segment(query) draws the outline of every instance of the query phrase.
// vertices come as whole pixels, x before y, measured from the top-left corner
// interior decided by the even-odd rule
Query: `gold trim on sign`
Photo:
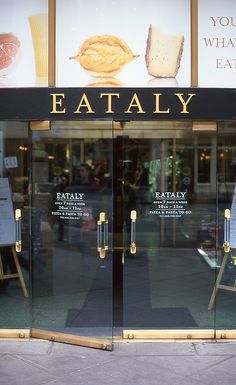
[[[217,123],[214,121],[193,121],[192,124],[192,130],[195,131],[204,131],[202,132],[216,131],[217,129]]]
[[[103,350],[107,350],[111,351],[113,348],[112,341],[110,340],[102,339],[98,339],[90,337],[86,337],[58,332],[51,331],[47,330],[37,329],[32,329],[31,332],[31,337],[34,338],[42,339],[51,341],[56,342],[67,343],[69,344],[81,346],[95,348]]]
[[[48,7],[48,12],[49,16],[48,21],[49,25],[48,32],[49,30],[48,43],[48,86],[50,87],[54,87],[56,82],[56,73],[55,75],[56,69],[55,71],[56,65],[55,66],[56,58],[56,1],[54,0],[49,0]]]
[[[193,87],[197,87],[198,85],[198,0],[191,0],[191,86]]]
[[[31,121],[29,122],[29,126],[31,131],[45,131],[50,130],[50,121],[44,120],[46,121]]]

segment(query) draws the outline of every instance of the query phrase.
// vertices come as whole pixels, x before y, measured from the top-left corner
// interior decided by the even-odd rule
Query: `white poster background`
[[[198,34],[199,37],[198,42],[199,48],[198,59],[198,83],[199,87],[218,87],[235,88],[236,84],[236,0],[198,0],[199,17]]]
[[[11,192],[8,179],[6,178],[0,178],[0,245],[13,245],[16,241],[16,228],[14,216],[13,207],[11,196]]]
[[[0,0],[0,13],[1,17],[0,28],[0,34],[10,32],[17,36],[21,44],[20,54],[12,70],[5,75],[2,75],[0,70],[0,87],[18,87],[45,86],[48,84],[40,84],[39,79],[36,78],[33,46],[30,27],[28,19],[29,16],[38,13],[48,13],[48,0]]]
[[[74,56],[78,53],[80,47],[85,40],[95,35],[108,34],[115,35],[125,41],[134,54],[138,54],[141,56],[128,63],[116,77],[125,87],[140,87],[175,86],[186,87],[190,86],[190,10],[190,0],[147,0],[143,1],[137,0],[91,0],[87,1],[81,0],[57,0],[57,20],[56,27],[57,45],[56,49],[57,55],[57,76],[56,85],[59,86],[83,87],[87,86],[94,81],[83,69],[77,61],[73,60],[69,60],[69,57]],[[163,79],[154,78],[148,74],[145,63],[145,56],[148,31],[150,23],[160,28],[163,33],[175,35],[184,35],[184,46],[180,69],[176,77]]]

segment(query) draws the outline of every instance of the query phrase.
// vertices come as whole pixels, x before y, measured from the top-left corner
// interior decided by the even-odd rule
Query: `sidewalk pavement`
[[[121,341],[114,343],[114,348],[112,352],[46,341],[36,340],[0,340],[0,385],[113,385],[232,385],[236,383],[236,341],[188,342],[159,342]]]

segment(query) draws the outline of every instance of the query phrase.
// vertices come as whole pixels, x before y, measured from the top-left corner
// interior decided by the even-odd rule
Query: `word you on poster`
[[[236,41],[233,32],[231,36],[228,32],[228,30],[235,32],[236,24],[236,16],[210,16],[209,21],[210,25],[214,28],[215,33],[214,36],[206,36],[203,38],[204,44],[207,49],[213,49],[217,50],[221,53],[223,48],[227,54],[227,56],[220,55],[216,55],[215,60],[215,68],[220,69],[227,69],[229,70],[236,69],[236,59],[234,53],[236,46]],[[227,31],[227,33],[224,32]]]

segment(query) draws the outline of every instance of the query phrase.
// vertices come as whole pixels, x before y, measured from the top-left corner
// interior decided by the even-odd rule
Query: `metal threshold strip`
[[[188,340],[195,339],[236,339],[236,329],[231,330],[225,329],[220,330],[208,329],[198,329],[200,330],[192,329],[188,329],[184,330],[182,329],[168,330],[164,329],[160,330],[135,330],[129,329],[131,330],[123,330],[123,339],[130,339],[128,340],[137,339],[159,339],[163,340],[164,339],[168,340],[169,339],[173,340],[178,339],[184,339]]]
[[[113,348],[112,341],[107,339],[102,339],[73,335],[68,334],[64,333],[38,329],[32,329],[31,332],[31,338],[34,338],[47,340],[55,342],[58,342],[81,346],[95,348],[103,350],[107,350],[112,351]]]
[[[12,338],[19,339],[17,338],[24,339],[29,339],[30,337],[30,330],[28,329],[0,329],[0,338],[4,338],[5,339],[10,338],[8,339]]]
[[[123,331],[122,340],[128,339],[129,340],[186,340],[210,340],[220,340],[225,339],[232,340],[236,340],[236,329],[220,329],[216,330],[212,329],[203,329],[199,330],[193,329],[188,329],[184,330],[182,329],[168,330],[164,329],[160,330],[138,330],[128,329]],[[0,339],[37,339],[46,340],[93,348],[104,350],[112,351],[113,345],[111,340],[99,339],[94,338],[71,335],[64,333],[48,331],[47,330],[35,329],[30,330],[28,329],[0,329]]]

